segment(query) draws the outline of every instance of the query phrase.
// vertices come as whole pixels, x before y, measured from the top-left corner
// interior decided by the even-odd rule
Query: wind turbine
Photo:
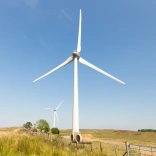
[[[79,132],[79,118],[78,101],[78,61],[83,64],[101,73],[118,82],[122,84],[126,84],[124,82],[107,73],[99,68],[90,63],[81,57],[80,58],[81,44],[81,29],[82,15],[81,10],[80,8],[79,24],[78,37],[77,50],[74,50],[72,56],[71,56],[61,64],[47,73],[40,77],[34,80],[33,82],[37,81],[46,76],[52,73],[62,67],[72,62],[74,62],[74,95],[73,110],[72,127],[71,141],[74,142],[81,142],[81,136]]]
[[[58,123],[59,121],[58,116],[56,111],[57,111],[60,106],[61,105],[63,101],[54,109],[50,108],[43,108],[46,109],[53,110],[54,112],[53,127],[54,129],[55,127],[55,118],[56,116]]]

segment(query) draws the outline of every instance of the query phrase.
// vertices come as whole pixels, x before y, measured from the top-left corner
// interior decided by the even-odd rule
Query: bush
[[[55,134],[59,134],[60,132],[58,128],[52,128],[51,131],[51,133]]]
[[[34,132],[37,132],[37,128],[32,128],[33,133]]]
[[[36,122],[36,126],[40,131],[44,131],[46,133],[50,130],[49,123],[45,120],[41,119]]]

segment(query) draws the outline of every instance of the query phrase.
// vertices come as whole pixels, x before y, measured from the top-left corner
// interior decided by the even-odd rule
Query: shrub
[[[52,128],[51,131],[51,133],[55,134],[59,134],[60,132],[58,128]]]
[[[34,132],[37,132],[37,128],[32,128],[33,133]]]

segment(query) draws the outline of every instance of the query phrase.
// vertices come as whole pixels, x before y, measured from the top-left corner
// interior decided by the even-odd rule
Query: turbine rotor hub
[[[78,53],[75,49],[73,53],[73,58],[75,58],[79,59],[80,57],[79,51]]]

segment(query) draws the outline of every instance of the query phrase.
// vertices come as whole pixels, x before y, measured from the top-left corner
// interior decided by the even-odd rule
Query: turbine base
[[[72,143],[85,144],[92,144],[93,141],[92,140],[93,136],[90,134],[71,134],[71,141]]]

